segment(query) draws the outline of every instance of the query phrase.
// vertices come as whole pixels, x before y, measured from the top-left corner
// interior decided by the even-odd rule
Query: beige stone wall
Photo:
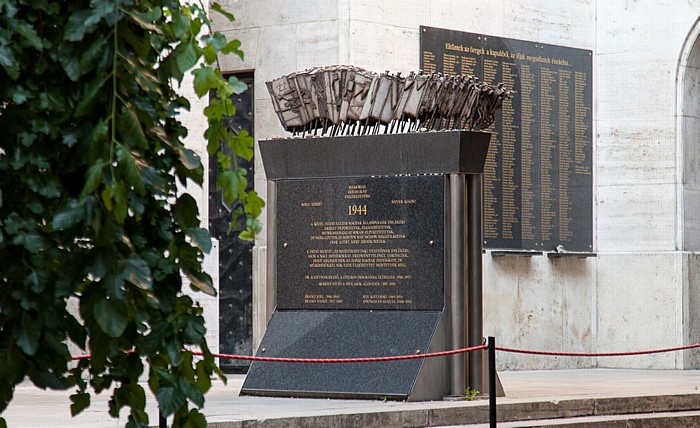
[[[223,2],[239,19],[232,27],[222,27],[228,36],[242,39],[246,61],[224,60],[226,71],[255,71],[255,136],[259,139],[285,135],[274,114],[263,82],[307,67],[334,64],[351,64],[377,71],[410,71],[419,68],[419,25],[424,25],[587,49],[594,52],[594,242],[598,257],[584,260],[553,260],[546,257],[517,258],[484,257],[485,335],[497,335],[500,345],[526,348],[581,351],[619,351],[675,346],[700,340],[688,327],[699,324],[696,297],[700,284],[697,255],[682,251],[696,251],[700,246],[700,107],[698,92],[700,77],[700,54],[692,49],[699,32],[695,23],[700,13],[698,1],[509,0],[477,1],[434,0],[412,1],[327,0],[264,1],[227,0]],[[566,359],[499,355],[499,365],[508,369],[587,367],[641,367],[670,368],[697,367],[700,360],[685,352],[630,359]],[[260,309],[265,287],[265,236],[263,232],[255,249],[254,286],[257,312],[256,342],[265,325]],[[256,167],[256,187],[265,195],[264,171],[258,156]]]

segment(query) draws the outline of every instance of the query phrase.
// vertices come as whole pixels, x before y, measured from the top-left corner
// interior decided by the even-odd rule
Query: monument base
[[[445,325],[441,311],[275,311],[256,355],[265,357],[330,358],[381,357],[433,352],[445,349]],[[448,389],[447,368],[447,357],[381,362],[347,363],[293,363],[253,362],[241,390],[241,395],[379,399],[420,401],[442,399]]]

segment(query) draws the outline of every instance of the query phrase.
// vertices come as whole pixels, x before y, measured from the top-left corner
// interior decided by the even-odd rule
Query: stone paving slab
[[[700,371],[591,369],[582,370],[499,372],[507,397],[498,399],[500,418],[538,420],[556,417],[601,415],[647,411],[663,411],[671,408],[678,411],[700,410]],[[441,426],[486,422],[488,418],[488,404],[486,400],[462,401],[404,402],[354,400],[306,399],[238,396],[244,375],[230,375],[228,385],[216,381],[207,396],[204,411],[212,428],[249,428],[353,426]],[[7,419],[10,428],[68,427],[73,428],[124,427],[125,417],[118,421],[111,418],[107,412],[108,395],[104,394],[93,398],[91,407],[75,418],[70,418],[70,392],[42,391],[25,382],[16,389],[14,400],[2,415]],[[157,411],[154,398],[148,397],[148,410],[153,426],[157,425]]]

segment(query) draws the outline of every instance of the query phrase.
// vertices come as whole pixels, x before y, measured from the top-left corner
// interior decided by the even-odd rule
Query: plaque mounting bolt
[[[432,240],[430,240],[428,244],[430,245],[428,246],[434,246],[434,241]]]
[[[284,243],[283,244],[283,248],[287,248],[288,247],[288,243],[286,242]]]
[[[420,349],[416,349],[415,353],[418,354],[422,353],[421,352],[421,350]]]
[[[266,348],[261,348],[261,352],[264,353],[266,352]]]

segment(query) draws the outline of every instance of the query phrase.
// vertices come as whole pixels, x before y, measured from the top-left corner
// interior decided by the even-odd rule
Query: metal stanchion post
[[[489,405],[489,413],[490,427],[495,428],[497,425],[497,402],[496,379],[496,359],[495,338],[490,336],[488,338],[488,361]]]
[[[162,414],[159,409],[158,415],[159,419],[159,428],[167,428],[167,420],[166,418],[162,416]]]

